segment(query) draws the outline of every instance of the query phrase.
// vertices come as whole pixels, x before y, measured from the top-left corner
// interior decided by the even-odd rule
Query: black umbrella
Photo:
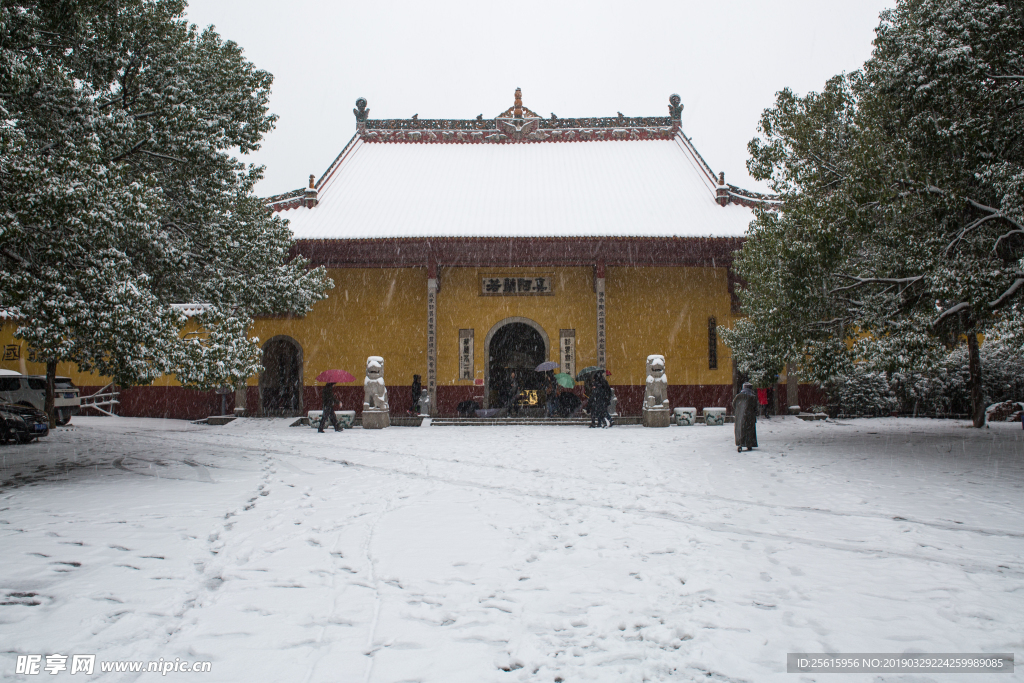
[[[599,366],[590,366],[585,368],[578,372],[576,377],[576,381],[582,381],[586,375],[591,374],[597,372],[603,372],[603,368]]]

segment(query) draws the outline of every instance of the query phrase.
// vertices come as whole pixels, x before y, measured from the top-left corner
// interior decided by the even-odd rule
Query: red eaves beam
[[[735,252],[743,246],[744,238],[687,237],[672,238],[635,237],[634,238],[413,238],[346,240],[296,240],[291,255],[300,255],[310,260],[312,265],[333,268],[376,267],[429,267],[434,264],[444,267],[501,267],[590,266],[602,262],[608,267],[680,266],[731,267]]]

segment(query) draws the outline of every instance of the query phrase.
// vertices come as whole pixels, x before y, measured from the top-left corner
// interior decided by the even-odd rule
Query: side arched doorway
[[[261,414],[266,415],[295,416],[303,414],[303,357],[302,348],[296,340],[287,336],[276,336],[264,343],[262,362],[264,369],[259,378],[260,402]]]
[[[502,320],[490,329],[485,341],[488,361],[485,370],[486,406],[494,408],[503,406],[509,397],[512,384],[512,374],[515,373],[521,390],[541,389],[543,374],[535,372],[534,368],[547,359],[550,349],[548,336],[538,324],[526,318],[515,317]]]

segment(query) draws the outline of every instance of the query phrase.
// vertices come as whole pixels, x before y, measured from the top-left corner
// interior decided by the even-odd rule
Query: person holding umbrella
[[[328,421],[334,425],[335,431],[342,431],[342,427],[339,423],[335,411],[337,401],[334,392],[334,385],[338,382],[350,382],[354,380],[354,376],[343,370],[332,369],[334,370],[326,370],[316,377],[316,381],[325,382],[322,392],[322,415],[317,433],[322,433]]]
[[[558,385],[553,371],[559,366],[555,361],[545,361],[536,367],[534,371],[545,373],[541,383],[545,393],[546,405],[546,417],[550,418],[554,416],[557,406],[557,393]]]
[[[594,396],[595,390],[595,383],[594,379],[596,375],[603,374],[604,369],[599,366],[589,366],[580,371],[576,377],[576,381],[583,381],[584,395],[587,399],[587,410],[590,416],[590,427],[593,428],[599,426],[597,415],[597,403]]]
[[[335,411],[337,401],[334,392],[334,382],[329,382],[324,385],[323,389],[322,414],[318,430],[318,433],[324,433],[324,428],[329,419],[336,432],[342,431],[342,427],[339,423]]]

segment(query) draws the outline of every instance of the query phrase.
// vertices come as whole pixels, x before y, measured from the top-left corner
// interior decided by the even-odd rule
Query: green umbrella
[[[571,375],[564,373],[559,373],[554,375],[556,381],[560,386],[571,389],[576,385]]]

